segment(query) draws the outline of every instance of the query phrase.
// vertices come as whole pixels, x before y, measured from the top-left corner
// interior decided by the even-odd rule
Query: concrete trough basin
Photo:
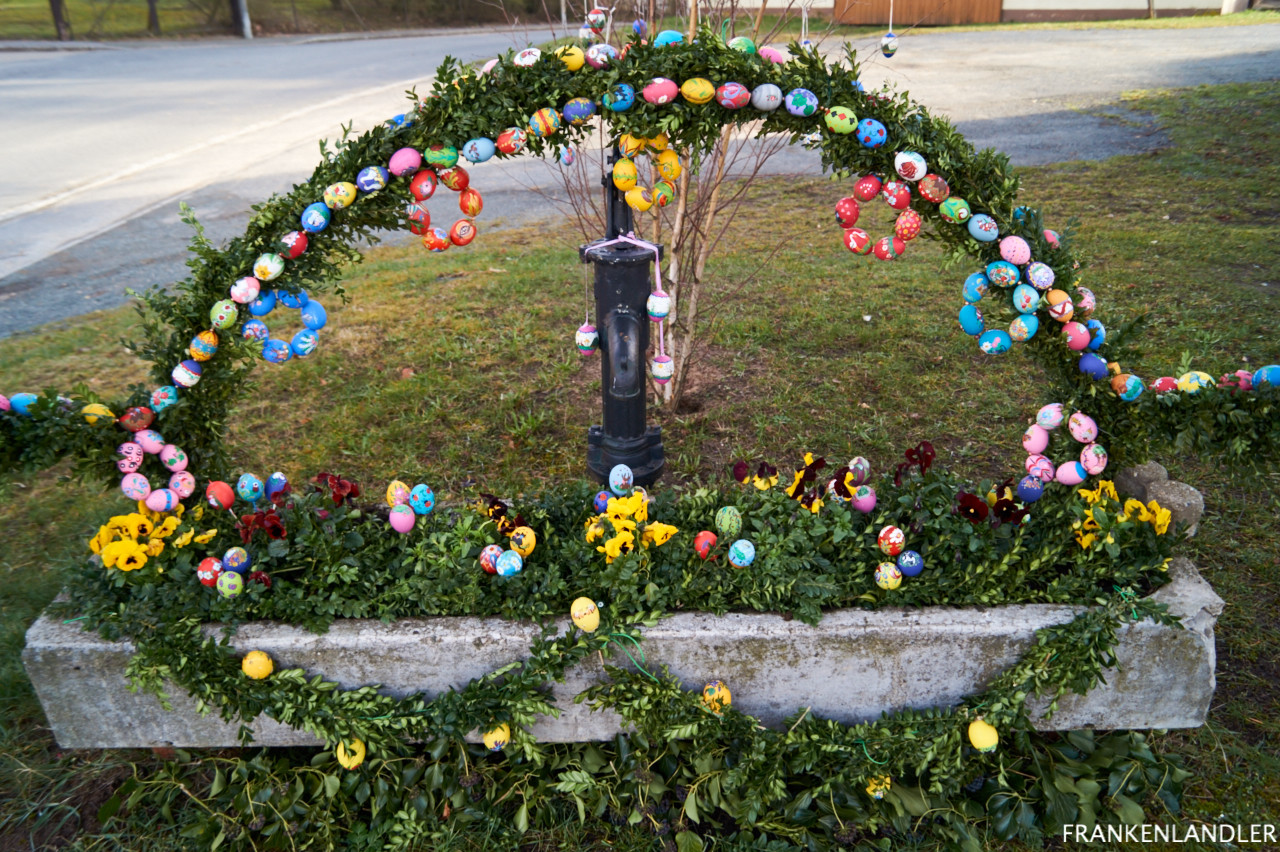
[[[1053,605],[833,611],[814,627],[770,614],[677,614],[644,631],[643,646],[649,668],[665,665],[691,690],[714,678],[725,681],[733,691],[735,706],[774,727],[800,708],[848,723],[877,719],[883,711],[950,705],[980,690],[1021,657],[1039,628],[1070,621],[1079,608]],[[539,631],[537,626],[491,618],[404,619],[391,624],[365,620],[337,621],[325,635],[264,621],[243,626],[233,640],[237,650],[267,650],[279,669],[300,667],[351,688],[377,683],[396,696],[422,691],[431,697],[522,658]],[[237,726],[198,713],[195,702],[180,688],[170,689],[173,711],[165,711],[154,697],[128,691],[124,673],[132,648],[45,615],[29,629],[23,659],[58,743],[64,748],[225,747],[237,745]],[[1196,727],[1204,722],[1215,687],[1214,626],[1224,604],[1187,559],[1175,559],[1170,566],[1172,582],[1152,595],[1183,620],[1184,630],[1143,622],[1121,628],[1116,667],[1088,696],[1065,695],[1051,720],[1034,715],[1040,729]],[[574,695],[605,678],[598,657],[569,670],[565,682],[552,684],[560,718],[541,718],[531,730],[540,741],[607,740],[620,730],[620,717],[572,703]],[[315,745],[315,738],[262,716],[252,724],[258,744],[280,746]]]

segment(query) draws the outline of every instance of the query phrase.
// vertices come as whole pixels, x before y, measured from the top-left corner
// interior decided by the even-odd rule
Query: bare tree
[[[69,41],[73,39],[73,35],[69,18],[67,17],[66,8],[63,0],[50,0],[50,6],[58,41]]]

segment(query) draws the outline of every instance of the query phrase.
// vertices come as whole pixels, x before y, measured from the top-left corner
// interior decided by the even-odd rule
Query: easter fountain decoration
[[[596,317],[577,330],[580,351],[601,348],[605,425],[589,439],[588,470],[614,492],[598,494],[587,535],[607,522],[652,538],[656,550],[678,530],[648,520],[650,495],[634,487],[662,472],[661,433],[645,426],[643,369],[651,320],[662,320],[672,308],[660,286],[650,292],[648,265],[661,249],[630,236],[629,213],[669,199],[667,186],[637,187],[627,154],[651,148],[663,179],[679,174],[680,152],[730,123],[817,141],[826,167],[857,181],[835,210],[850,251],[895,261],[926,222],[941,222],[937,236],[985,262],[964,284],[960,324],[990,356],[1020,342],[1050,368],[1065,404],[1047,405],[1023,440],[1030,457],[1016,495],[1027,505],[1040,499],[1051,479],[1071,488],[1105,469],[1109,453],[1094,442],[1099,434],[1112,435],[1111,458],[1140,453],[1147,422],[1179,422],[1207,404],[1232,405],[1242,420],[1272,421],[1280,365],[1215,381],[1200,372],[1154,382],[1155,394],[1105,356],[1105,328],[1081,323],[1097,303],[1080,285],[1069,237],[1045,229],[1037,210],[1017,206],[1007,159],[974,149],[908,98],[866,95],[855,70],[793,45],[796,55],[723,42],[705,27],[696,42],[666,30],[647,44],[637,35],[621,52],[607,45],[569,46],[551,56],[532,47],[492,61],[478,74],[445,61],[431,95],[408,112],[346,144],[292,192],[256,208],[245,233],[220,251],[197,241],[191,279],[147,301],[160,320],[142,352],[155,363],[156,388],[113,403],[20,393],[0,400],[2,448],[9,467],[38,467],[61,454],[74,456],[81,472],[99,479],[124,473],[121,490],[158,517],[108,524],[92,546],[108,569],[107,550],[128,575],[99,571],[83,583],[81,602],[103,620],[126,619],[131,583],[216,585],[225,597],[211,610],[232,620],[250,618],[269,588],[264,576],[248,592],[240,574],[258,561],[284,560],[288,547],[253,554],[239,545],[181,575],[135,571],[148,532],[177,536],[159,564],[193,562],[185,547],[218,537],[193,528],[207,505],[234,513],[237,497],[255,511],[236,521],[246,547],[257,529],[274,535],[291,497],[283,477],[240,476],[233,491],[220,430],[247,364],[260,357],[276,365],[311,354],[328,315],[312,296],[336,278],[363,229],[404,221],[433,253],[468,246],[483,203],[460,159],[476,164],[523,153],[548,154],[582,139],[597,113],[616,139],[605,240],[582,247],[581,260],[595,264]],[[199,611],[148,611],[165,629],[115,622],[136,644],[140,671],[169,671],[178,683],[248,719],[264,710],[337,746],[339,763],[355,772],[417,735],[458,741],[477,728],[490,748],[535,746],[522,727],[549,710],[542,684],[623,637],[636,644],[646,604],[628,613],[571,592],[561,606],[582,632],[538,640],[520,672],[478,679],[446,700],[391,696],[273,672],[270,660],[241,661],[200,634]],[[1018,674],[929,718],[930,732],[916,736],[919,718],[899,714],[859,728],[903,733],[900,739],[849,738],[851,729],[801,715],[790,727],[800,741],[817,741],[862,775],[870,801],[895,800],[885,763],[920,776],[938,754],[957,765],[974,759],[958,732],[966,729],[977,756],[997,748],[997,730],[1027,730],[1025,679],[1063,688],[1080,674],[1063,666],[1078,645],[1105,659],[1107,629],[1092,629],[1091,617],[1111,626],[1157,613],[1120,595],[1045,639],[1061,652],[1028,656]],[[361,548],[390,525],[404,542],[416,541],[415,515],[443,525],[430,487],[393,482],[385,495],[391,511],[374,521],[357,503],[360,487],[333,474],[316,479],[328,507],[305,520],[312,536],[345,522],[334,547]],[[462,547],[483,577],[513,589],[513,611],[541,619],[553,614],[518,593],[561,531],[535,530],[504,502],[492,497],[483,510],[512,546]],[[912,530],[881,503],[874,522],[851,537],[877,555],[856,600],[883,603],[908,591],[929,564],[928,532]],[[807,457],[786,495],[816,516],[826,499],[852,518],[878,511],[865,460],[855,459],[822,487],[823,460]],[[772,557],[748,538],[739,508],[713,505],[698,523],[718,529],[727,549],[706,529],[691,539],[695,563],[753,571]],[[702,696],[671,689],[666,700],[721,722],[737,720],[727,685],[713,680]],[[900,211],[894,234],[875,242],[856,227],[858,204],[879,196]],[[1015,332],[991,334],[976,303],[992,288],[1012,288]],[[448,229],[433,226],[426,206],[440,182],[456,193],[463,217]],[[279,304],[299,310],[306,329],[273,341],[259,319]],[[1045,456],[1051,433],[1065,421],[1082,459],[1055,464]],[[140,470],[154,454],[170,479],[159,489]],[[660,335],[649,373],[656,382],[670,376]],[[906,457],[925,477],[934,451],[923,445]],[[750,481],[764,494],[778,479],[764,464]],[[748,740],[777,735],[748,723],[733,734]],[[627,565],[628,552],[602,546],[610,565]],[[963,493],[972,512],[986,518],[986,502]],[[680,85],[663,75],[678,67],[692,74]],[[116,453],[115,422],[131,436]],[[928,172],[928,162],[950,164],[951,173]],[[1179,393],[1176,408],[1151,397]],[[964,782],[951,771],[944,786],[957,789]],[[522,575],[515,556],[531,559]]]

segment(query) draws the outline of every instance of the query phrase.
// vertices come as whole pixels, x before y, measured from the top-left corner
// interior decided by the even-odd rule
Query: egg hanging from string
[[[882,55],[886,58],[891,58],[898,51],[898,38],[895,33],[889,30],[882,38],[880,42],[880,48]]]
[[[599,343],[599,335],[595,326],[587,322],[577,330],[575,338],[576,345],[579,351],[584,355],[589,355],[597,350]]]

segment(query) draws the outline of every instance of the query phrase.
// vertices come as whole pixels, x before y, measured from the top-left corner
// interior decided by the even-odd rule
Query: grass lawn
[[[377,492],[392,478],[430,482],[444,501],[522,490],[582,474],[585,430],[598,417],[599,367],[571,345],[583,305],[573,228],[541,227],[486,233],[482,217],[480,238],[469,248],[431,256],[416,246],[375,250],[347,279],[351,304],[329,304],[330,324],[315,355],[280,367],[264,365],[232,426],[238,466],[264,475],[279,468],[297,482],[321,469],[356,478]],[[1045,398],[1037,367],[1017,354],[987,358],[955,327],[965,266],[945,270],[937,248],[918,239],[894,265],[852,256],[844,249],[830,210],[849,188],[814,179],[762,181],[708,269],[721,287],[741,281],[755,269],[762,248],[785,244],[774,260],[717,318],[708,352],[680,411],[651,411],[664,430],[671,482],[722,480],[734,459],[764,457],[785,470],[808,449],[839,461],[861,453],[883,471],[922,438],[934,441],[941,463],[970,476],[1004,478],[1021,466],[1020,432]],[[1079,219],[1078,239],[1104,323],[1149,314],[1142,361],[1123,366],[1147,379],[1180,373],[1184,361],[1214,374],[1280,362],[1273,317],[1280,308],[1280,223],[1272,190],[1280,180],[1280,84],[1255,84],[1133,95],[1127,105],[1155,113],[1175,144],[1155,154],[1024,170],[1023,200],[1044,210],[1051,228]],[[1274,531],[1280,508],[1280,471],[1272,458],[1262,472],[1222,471],[1213,460],[1174,456],[1155,450],[1173,477],[1200,487],[1207,505],[1200,535],[1184,547],[1228,605],[1218,625],[1218,692],[1206,727],[1154,735],[1158,749],[1183,753],[1196,774],[1186,790],[1185,820],[1249,824],[1280,818],[1280,627],[1280,550]],[[35,831],[36,844],[79,834],[84,849],[180,845],[159,813],[98,826],[96,807],[124,777],[156,773],[159,761],[142,753],[61,754],[52,742],[18,659],[24,630],[59,589],[62,566],[84,557],[90,530],[119,500],[64,486],[54,472],[0,482],[0,572],[0,848]],[[144,376],[117,341],[129,335],[134,315],[123,309],[92,315],[0,341],[0,369],[6,393],[84,382],[107,396]],[[605,823],[536,838],[534,848],[645,848],[646,841]],[[890,211],[867,205],[870,233],[888,232]],[[296,326],[296,314],[271,319],[281,332]],[[1149,806],[1148,821],[1172,820]]]

